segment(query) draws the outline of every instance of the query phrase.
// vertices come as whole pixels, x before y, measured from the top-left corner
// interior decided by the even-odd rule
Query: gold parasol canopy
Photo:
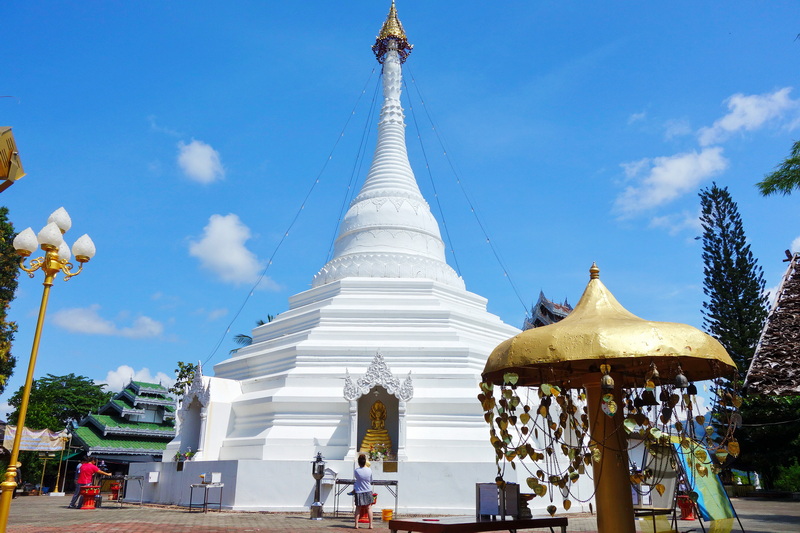
[[[623,385],[640,384],[654,362],[662,379],[672,379],[681,371],[690,381],[699,381],[733,374],[737,367],[721,344],[714,338],[689,325],[667,322],[658,322],[643,320],[625,309],[599,279],[599,269],[594,263],[590,270],[590,280],[580,300],[571,313],[560,322],[528,330],[498,345],[491,354],[484,369],[483,378],[487,383],[501,384],[505,373],[515,373],[519,376],[518,385],[532,386],[544,383],[564,383],[575,379],[577,386],[584,374],[600,372],[600,364],[610,365],[613,373],[623,375]]]

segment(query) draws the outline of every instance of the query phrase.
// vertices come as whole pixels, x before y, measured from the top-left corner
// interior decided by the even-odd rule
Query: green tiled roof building
[[[160,461],[167,444],[175,437],[175,422],[176,400],[170,396],[167,389],[160,384],[132,381],[95,414],[88,414],[73,432],[73,444],[81,447],[92,456],[111,462],[120,463]]]

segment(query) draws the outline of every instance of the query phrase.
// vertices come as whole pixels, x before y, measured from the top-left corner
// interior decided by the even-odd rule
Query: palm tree
[[[767,196],[778,193],[785,195],[789,195],[795,189],[800,189],[800,141],[796,141],[793,145],[790,155],[777,167],[775,171],[765,176],[764,180],[756,184],[763,196]]]
[[[242,334],[238,334],[233,337],[234,344],[235,343],[241,347],[245,347],[251,345],[253,341],[252,337],[250,335]],[[266,321],[260,319],[256,321],[256,327],[261,326],[267,323],[272,321],[275,316],[268,314]],[[239,348],[235,348],[230,351],[230,353],[237,352]]]

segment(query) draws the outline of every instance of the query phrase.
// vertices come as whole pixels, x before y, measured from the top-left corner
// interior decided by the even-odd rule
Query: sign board
[[[68,439],[68,432],[62,431],[57,433],[49,430],[32,430],[28,428],[23,428],[19,450],[46,452],[63,450]],[[3,447],[10,450],[12,449],[17,427],[15,426],[7,425],[4,434]]]

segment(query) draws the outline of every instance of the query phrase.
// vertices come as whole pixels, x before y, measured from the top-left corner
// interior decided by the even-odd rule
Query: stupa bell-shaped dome
[[[332,258],[315,277],[313,283],[315,287],[348,277],[399,278],[426,278],[464,289],[464,282],[446,262],[445,249],[437,222],[419,189],[407,156],[404,116],[400,101],[402,74],[402,62],[411,50],[393,4],[373,48],[379,61],[383,64],[383,101],[378,127],[377,145],[369,172],[359,193],[352,202],[340,227]]]

